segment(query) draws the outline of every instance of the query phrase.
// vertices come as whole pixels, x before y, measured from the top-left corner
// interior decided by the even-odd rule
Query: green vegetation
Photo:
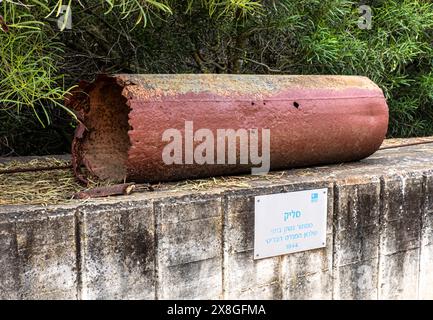
[[[433,4],[431,0],[380,0],[362,1],[330,0],[122,0],[43,0],[13,1],[4,0],[0,5],[0,12],[8,26],[8,32],[0,31],[0,124],[0,154],[36,154],[68,151],[69,141],[74,119],[62,108],[64,95],[80,79],[91,79],[97,72],[158,73],[200,73],[337,74],[366,75],[379,84],[388,98],[391,118],[389,137],[433,135]],[[372,29],[362,29],[358,26],[360,4],[368,4],[372,10]],[[67,13],[64,6],[71,3],[72,29],[68,27],[68,19],[57,20]]]

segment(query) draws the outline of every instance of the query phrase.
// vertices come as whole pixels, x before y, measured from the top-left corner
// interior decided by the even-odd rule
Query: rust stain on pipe
[[[217,129],[270,129],[270,164],[271,170],[313,165],[337,163],[362,159],[374,153],[380,146],[386,134],[388,125],[388,108],[382,90],[368,78],[355,76],[218,75],[201,74],[193,75],[130,75],[120,74],[112,76],[100,76],[92,83],[81,83],[78,90],[67,101],[68,107],[75,109],[82,122],[76,131],[72,149],[74,169],[78,178],[85,182],[88,174],[104,179],[119,181],[154,182],[246,173],[254,166],[251,162],[247,164],[185,164],[168,165],[163,162],[162,153],[168,142],[161,140],[165,129],[177,129],[185,136],[185,121],[192,121],[195,129],[207,128],[216,136]],[[85,165],[88,171],[85,175],[80,172],[80,165]]]

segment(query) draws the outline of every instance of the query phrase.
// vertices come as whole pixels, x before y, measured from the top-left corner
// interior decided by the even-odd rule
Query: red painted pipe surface
[[[250,162],[241,164],[239,155],[242,145],[236,144],[237,155],[235,164],[217,164],[208,163],[198,164],[195,158],[189,164],[185,150],[189,147],[195,148],[205,140],[194,141],[188,138],[187,126],[192,124],[194,134],[199,129],[209,129],[217,141],[218,129],[256,129],[259,136],[258,151],[264,146],[263,133],[267,128],[270,135],[270,166],[271,170],[358,160],[369,156],[379,148],[387,132],[388,120],[388,109],[384,95],[380,88],[367,78],[354,76],[298,76],[268,75],[123,75],[99,76],[94,83],[82,83],[66,104],[76,110],[82,122],[77,129],[73,145],[73,163],[77,176],[84,181],[90,174],[102,179],[154,182],[246,173],[251,172],[251,168],[260,166]],[[167,129],[177,129],[182,136],[181,164],[165,164],[162,156],[170,141],[163,141],[163,136]],[[215,140],[213,150],[216,163],[217,148]],[[87,169],[84,173],[79,169],[83,163]],[[211,151],[209,146],[204,155]]]

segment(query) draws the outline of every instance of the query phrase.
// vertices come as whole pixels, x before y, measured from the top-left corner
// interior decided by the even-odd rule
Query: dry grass
[[[79,184],[76,180],[71,169],[64,169],[8,174],[1,174],[2,171],[20,168],[34,168],[68,166],[70,165],[70,161],[53,158],[42,158],[26,162],[12,161],[5,163],[0,163],[0,205],[23,204],[28,204],[47,205],[68,202],[76,192],[83,191],[87,189],[110,184],[108,181],[103,183],[93,181],[86,187]],[[282,171],[278,172],[272,172],[263,176],[254,176],[248,175],[192,180],[159,184],[152,186],[154,190],[179,191],[204,191],[216,188],[231,189],[251,187],[255,181],[275,181],[283,178],[287,171]],[[383,146],[393,146],[410,142],[423,142],[432,141],[433,136],[424,138],[410,139],[392,139],[386,140]],[[311,170],[307,169],[297,169],[296,174],[301,176],[311,174]],[[148,185],[136,185],[136,192],[148,192]]]
[[[38,204],[42,205],[55,204],[70,199],[74,193],[85,188],[77,183],[71,169],[59,169],[61,170],[39,171],[22,173],[6,174],[0,174],[0,205],[13,204]],[[0,171],[11,170],[22,168],[34,168],[62,166],[67,166],[71,162],[52,158],[36,159],[26,163],[15,161],[0,164]]]
[[[287,174],[287,171],[279,171],[275,172],[271,172],[265,175],[249,175],[218,177],[212,177],[207,179],[187,180],[174,183],[170,183],[160,184],[153,187],[154,189],[176,191],[204,191],[209,190],[215,188],[225,188],[229,189],[244,188],[248,188],[252,187],[253,183],[258,180],[263,181],[273,181],[281,179],[285,175]]]
[[[77,182],[71,169],[60,169],[45,171],[40,171],[17,173],[10,173],[2,174],[1,171],[6,171],[20,169],[33,169],[51,167],[61,167],[70,166],[70,161],[53,158],[41,158],[25,162],[15,161],[0,163],[0,205],[26,204],[27,205],[45,205],[63,203],[72,199],[73,195],[77,192],[104,185],[109,185],[109,182],[95,182],[91,181],[87,187],[82,185]]]
[[[108,185],[111,183],[91,182],[87,188],[79,184],[76,180],[71,169],[62,169],[46,171],[40,171],[9,174],[1,174],[2,171],[19,169],[24,168],[35,168],[66,166],[70,165],[69,161],[61,160],[53,158],[31,160],[30,162],[22,162],[14,161],[2,164],[0,162],[0,205],[24,204],[45,205],[63,203],[67,202],[72,199],[74,193],[102,185]],[[257,180],[273,180],[281,178],[284,173],[278,172],[274,172],[264,176],[250,176],[250,175],[191,180],[153,185],[153,190],[184,191],[204,191],[215,188],[247,188],[251,187],[251,183]],[[136,192],[145,192],[149,190],[148,185],[138,185],[136,187]]]

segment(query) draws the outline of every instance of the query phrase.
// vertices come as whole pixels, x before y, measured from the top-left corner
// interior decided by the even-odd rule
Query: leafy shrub
[[[379,84],[388,98],[391,118],[389,136],[433,135],[433,3],[429,0],[374,0],[366,2],[339,0],[143,0],[28,0],[26,7],[18,1],[7,1],[2,2],[0,11],[9,27],[9,32],[0,32],[0,58],[2,62],[0,77],[0,121],[7,124],[0,129],[0,153],[8,151],[2,149],[2,137],[11,141],[9,132],[18,132],[11,127],[20,127],[31,118],[29,110],[45,125],[49,124],[50,114],[59,132],[68,137],[72,128],[67,117],[60,107],[66,91],[80,79],[92,79],[97,72],[164,73],[204,72],[215,73],[320,74],[366,75]],[[372,29],[362,29],[358,27],[360,4],[368,4],[372,10]],[[72,29],[67,29],[64,20],[58,29],[57,20],[62,14],[62,5],[72,4]],[[16,153],[38,152],[38,148],[32,150],[16,148]],[[42,146],[39,153],[53,151]],[[60,151],[69,144],[63,143]]]

